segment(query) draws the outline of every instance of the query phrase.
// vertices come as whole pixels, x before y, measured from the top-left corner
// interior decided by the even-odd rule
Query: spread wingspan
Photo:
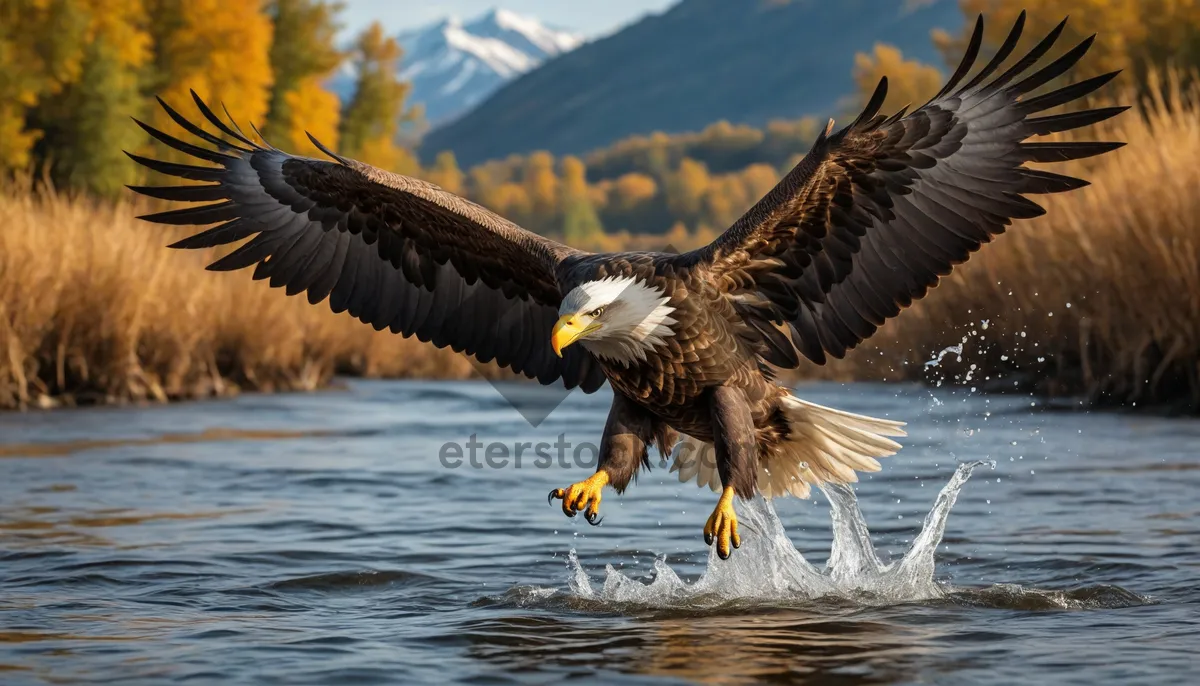
[[[147,221],[173,225],[219,224],[170,246],[193,249],[243,243],[208,267],[220,271],[254,267],[253,276],[295,295],[303,292],[314,305],[327,299],[335,312],[345,311],[364,322],[475,356],[548,384],[560,379],[568,387],[594,391],[605,381],[601,368],[585,349],[573,349],[561,360],[548,344],[562,296],[555,278],[555,265],[578,252],[525,230],[479,206],[424,181],[388,172],[329,153],[334,161],[297,157],[255,142],[221,120],[193,93],[199,112],[227,138],[205,131],[162,102],[165,111],[182,128],[212,148],[188,143],[138,122],[155,140],[213,166],[182,164],[130,155],[137,162],[157,172],[203,184],[133,187],[136,192],[164,200],[211,203],[144,216]]]
[[[885,78],[858,119],[833,135],[822,134],[807,155],[777,186],[710,246],[680,257],[694,268],[708,269],[749,323],[763,333],[769,361],[794,368],[799,362],[790,345],[815,362],[824,364],[827,354],[839,358],[936,285],[940,279],[1015,220],[1040,216],[1045,210],[1025,196],[1068,191],[1087,185],[1087,181],[1029,167],[1025,163],[1061,162],[1105,153],[1123,145],[1109,142],[1026,142],[1032,137],[1074,130],[1108,119],[1128,108],[1109,107],[1044,116],[1043,111],[1083,98],[1113,79],[1115,71],[1031,97],[1027,97],[1062,76],[1085,55],[1094,37],[1088,38],[1039,70],[1031,71],[1061,36],[1066,20],[1010,67],[998,74],[1020,38],[1026,17],[1023,13],[994,57],[967,82],[981,47],[984,26],[980,16],[962,63],[938,95],[911,114],[879,115],[888,88]],[[790,328],[791,344],[772,324],[786,324]]]

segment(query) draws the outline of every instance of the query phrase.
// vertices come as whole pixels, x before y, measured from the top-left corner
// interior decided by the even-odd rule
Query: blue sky
[[[535,16],[546,23],[582,32],[590,37],[606,33],[649,12],[658,12],[674,4],[677,0],[445,0],[429,2],[418,0],[344,0],[345,8],[341,16],[347,31],[354,32],[378,19],[391,34],[421,26],[450,15],[471,18],[497,6],[517,13]]]

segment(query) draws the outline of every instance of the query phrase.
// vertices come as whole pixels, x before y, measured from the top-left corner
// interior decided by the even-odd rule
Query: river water
[[[141,409],[108,408],[0,415],[0,683],[562,683],[747,683],[757,681],[830,684],[981,683],[1190,683],[1200,657],[1200,420],[1048,410],[1022,397],[979,396],[960,390],[857,384],[800,386],[799,395],[819,403],[910,422],[904,450],[850,490],[815,492],[811,500],[740,503],[744,545],[725,563],[709,553],[701,533],[716,496],[656,467],[622,496],[606,494],[599,528],[546,504],[546,492],[589,475],[610,397],[573,394],[536,429],[487,383],[350,382],[342,389],[315,394],[260,396]]]

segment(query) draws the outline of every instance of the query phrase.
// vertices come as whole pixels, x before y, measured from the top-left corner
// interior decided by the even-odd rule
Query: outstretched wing
[[[203,130],[160,101],[168,115],[185,130],[217,149],[193,145],[138,122],[149,134],[170,147],[217,166],[193,166],[129,155],[137,162],[153,170],[203,184],[132,187],[135,192],[164,200],[212,203],[144,216],[147,221],[177,225],[220,224],[170,246],[176,248],[207,248],[250,240],[207,267],[218,272],[254,267],[253,276],[294,295],[304,292],[313,305],[327,298],[334,312],[346,311],[365,323],[471,355],[549,384],[561,378],[566,387],[595,391],[605,381],[600,367],[586,350],[571,347],[560,360],[549,345],[561,298],[554,267],[576,251],[525,230],[479,206],[424,181],[391,173],[331,153],[314,140],[334,161],[296,157],[253,141],[221,120],[193,93],[201,114],[231,141]]]
[[[762,332],[770,361],[787,367],[800,363],[793,347],[818,364],[829,355],[840,358],[928,290],[1014,220],[1039,216],[1045,210],[1024,195],[1063,192],[1087,185],[1086,181],[1023,166],[1028,162],[1056,162],[1089,157],[1121,147],[1121,143],[1077,142],[1026,143],[1027,138],[1075,129],[1108,119],[1127,108],[1113,107],[1046,116],[1035,114],[1085,96],[1114,78],[1116,71],[1026,99],[1022,97],[1061,76],[1087,52],[1094,35],[1033,74],[1026,73],[1047,53],[1063,31],[1065,20],[1032,50],[999,75],[992,78],[1015,48],[1026,20],[1023,12],[995,57],[965,84],[980,49],[984,24],[980,16],[962,63],[939,94],[912,114],[878,115],[887,91],[885,78],[858,119],[832,136],[827,128],[804,159],[768,194],[713,243],[686,258],[698,268],[708,268],[749,322]],[[788,323],[791,341],[772,325]]]

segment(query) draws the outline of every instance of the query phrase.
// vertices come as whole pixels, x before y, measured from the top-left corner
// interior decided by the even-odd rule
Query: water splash
[[[939,367],[945,356],[951,353],[959,357],[959,361],[961,361],[961,357],[968,339],[965,335],[959,345],[946,347],[937,354],[935,358],[925,362],[925,367],[930,368],[934,368]]]
[[[977,466],[996,466],[991,460],[960,464],[948,483],[942,488],[919,533],[901,560],[885,563],[875,549],[852,488],[827,485],[821,489],[831,505],[833,542],[828,564],[821,570],[807,561],[791,542],[771,502],[761,498],[740,505],[739,522],[743,545],[729,560],[721,561],[711,550],[706,571],[695,583],[684,582],[661,557],[654,562],[654,580],[648,584],[629,578],[609,564],[601,587],[596,589],[572,549],[568,559],[570,592],[579,599],[660,607],[699,607],[717,605],[739,600],[785,602],[837,596],[859,602],[893,603],[947,598],[954,590],[934,580],[934,555],[944,533],[949,513],[963,487]]]

